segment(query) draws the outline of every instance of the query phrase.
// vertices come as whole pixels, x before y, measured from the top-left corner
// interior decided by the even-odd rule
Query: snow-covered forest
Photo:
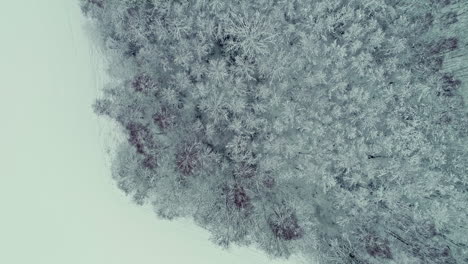
[[[189,0],[80,0],[82,9],[94,26],[96,42],[103,47],[110,62],[109,71],[112,80],[93,106],[96,113],[116,122],[128,137],[113,158],[113,176],[119,187],[139,204],[150,203],[161,218],[192,217],[197,224],[211,232],[213,242],[226,247],[232,244],[255,246],[278,258],[301,253],[317,263],[468,263],[468,114],[466,98],[463,93],[468,87],[468,2],[464,0],[259,0],[255,1]]]

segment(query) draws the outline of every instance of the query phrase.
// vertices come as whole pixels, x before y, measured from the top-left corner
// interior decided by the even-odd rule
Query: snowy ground
[[[0,263],[13,264],[45,263],[124,264],[142,263],[177,264],[218,263],[229,264],[294,263],[270,261],[264,254],[253,249],[233,249],[225,251],[212,245],[208,240],[209,234],[187,221],[170,222],[158,220],[150,208],[134,206],[115,186],[111,179],[106,153],[107,147],[113,139],[107,125],[93,114],[90,106],[105,81],[102,59],[90,43],[82,26],[84,21],[74,0],[53,0],[43,1],[28,0],[24,1],[3,1],[0,5],[0,50],[2,57],[0,64],[1,81],[0,114]]]

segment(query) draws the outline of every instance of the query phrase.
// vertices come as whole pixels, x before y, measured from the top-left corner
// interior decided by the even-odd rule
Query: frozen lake
[[[293,263],[293,260],[281,262],[270,261],[264,254],[253,249],[232,249],[225,251],[211,244],[208,233],[186,221],[171,222],[158,220],[150,208],[134,205],[115,186],[110,176],[109,163],[106,157],[106,145],[109,133],[104,120],[100,120],[92,113],[91,105],[104,81],[102,59],[92,46],[83,28],[84,21],[74,0],[58,0],[40,1],[28,0],[24,1],[5,1],[1,4],[0,15],[2,61],[0,65],[2,80],[0,103],[1,206],[0,229],[0,263],[70,264],[79,263],[93,264],[148,263],[175,264],[219,263],[230,264]]]

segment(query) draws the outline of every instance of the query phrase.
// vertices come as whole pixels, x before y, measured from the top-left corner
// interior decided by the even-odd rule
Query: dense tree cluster
[[[201,226],[211,231],[215,242],[226,246],[233,242],[242,245],[253,244],[276,256],[288,256],[293,253],[303,254],[322,263],[468,263],[468,116],[461,90],[466,89],[467,68],[468,4],[467,0],[280,0],[234,1],[212,0],[81,0],[82,11],[92,20],[111,63],[109,71],[114,79],[94,105],[96,113],[107,116],[119,123],[128,136],[128,141],[121,145],[113,163],[113,176],[122,190],[132,195],[137,203],[151,202],[160,218],[191,217]]]

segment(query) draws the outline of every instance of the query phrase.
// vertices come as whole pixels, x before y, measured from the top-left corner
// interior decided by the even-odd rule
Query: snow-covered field
[[[106,152],[114,139],[106,121],[98,119],[91,111],[91,105],[105,81],[103,60],[90,42],[83,25],[84,21],[74,0],[51,0],[43,1],[27,0],[23,1],[3,1],[0,5],[0,50],[2,57],[0,64],[1,83],[0,112],[0,263],[10,264],[53,264],[58,263],[111,264],[155,263],[162,264],[205,263],[241,264],[281,263],[269,259],[257,250],[235,248],[225,251],[208,242],[209,234],[185,220],[171,222],[158,220],[149,207],[137,207],[115,187],[110,175],[109,163]]]

